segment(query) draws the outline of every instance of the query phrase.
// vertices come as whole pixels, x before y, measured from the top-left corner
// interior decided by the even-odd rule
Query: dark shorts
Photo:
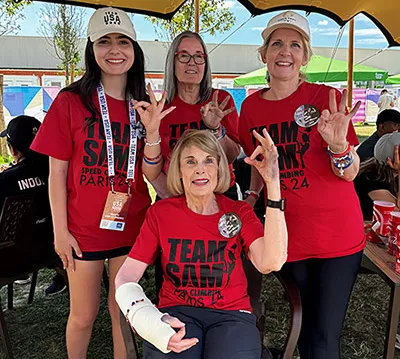
[[[185,306],[173,306],[175,307],[161,308],[160,310],[180,319],[185,324],[186,334],[185,338],[191,338],[195,337],[200,340],[196,345],[185,351],[178,353],[171,352],[167,354],[164,354],[148,342],[143,341],[143,359],[162,359],[166,358],[189,359],[260,359],[261,355],[261,345],[260,333],[256,326],[256,315],[246,312],[227,310],[218,310],[206,308],[201,308]]]
[[[128,246],[126,247],[122,247],[109,250],[92,252],[82,252],[82,257],[78,257],[75,253],[73,250],[73,258],[77,260],[90,261],[102,260],[119,257],[122,256],[127,255],[130,251],[132,247]]]

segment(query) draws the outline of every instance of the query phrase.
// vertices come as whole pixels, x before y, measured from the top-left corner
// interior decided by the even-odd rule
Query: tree
[[[234,26],[236,19],[234,15],[225,4],[224,0],[200,0],[200,29],[198,33],[214,35],[217,33],[222,33],[229,30]],[[180,33],[186,30],[194,31],[195,16],[194,1],[186,2],[174,16],[171,20],[166,20],[153,17],[146,17],[146,19],[155,25],[155,29],[158,37],[165,41],[171,41]]]
[[[11,0],[0,0],[0,36],[11,34],[15,33],[19,31],[20,27],[17,21],[24,18],[22,13],[23,7],[31,2],[26,0],[15,2]]]
[[[85,10],[79,7],[67,5],[46,4],[42,7],[40,15],[42,20],[40,31],[54,51],[56,57],[61,61],[60,68],[65,71],[66,84],[68,85],[74,81],[75,73],[75,69],[81,58],[81,54],[79,50],[81,39],[84,35],[84,26]]]
[[[0,36],[17,33],[20,28],[18,21],[24,17],[22,13],[23,7],[32,1],[27,0],[23,0],[18,2],[11,0],[0,0]],[[5,129],[5,123],[3,107],[3,87],[4,79],[2,74],[0,74],[0,129]],[[5,139],[1,139],[0,144],[0,154],[3,156],[7,156],[8,152]]]

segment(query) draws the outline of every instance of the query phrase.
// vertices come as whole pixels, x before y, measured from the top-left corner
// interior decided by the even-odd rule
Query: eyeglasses
[[[193,57],[195,64],[200,65],[205,63],[207,56],[206,54],[202,53],[197,53],[193,55],[191,55],[185,51],[181,51],[183,52],[176,52],[175,55],[178,61],[182,63],[189,63]]]

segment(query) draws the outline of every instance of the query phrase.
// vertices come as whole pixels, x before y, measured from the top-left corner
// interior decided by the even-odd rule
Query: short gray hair
[[[205,66],[203,79],[201,80],[200,87],[200,96],[199,103],[203,102],[209,99],[211,95],[212,89],[212,78],[207,49],[205,44],[199,34],[191,31],[184,31],[175,37],[168,51],[165,65],[164,78],[164,89],[167,94],[167,103],[171,102],[175,96],[177,91],[177,82],[175,74],[175,54],[178,50],[179,46],[183,39],[188,38],[193,38],[197,39],[200,43],[206,56]]]

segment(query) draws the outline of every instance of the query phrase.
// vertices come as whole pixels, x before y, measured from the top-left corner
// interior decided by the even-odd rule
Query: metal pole
[[[353,75],[354,53],[354,19],[351,19],[349,23],[349,33],[348,54],[348,72],[347,83],[348,95],[347,102],[348,108],[352,108],[353,83]]]
[[[195,32],[198,33],[199,33],[200,14],[200,3],[199,5],[200,0],[194,0],[195,10]]]

